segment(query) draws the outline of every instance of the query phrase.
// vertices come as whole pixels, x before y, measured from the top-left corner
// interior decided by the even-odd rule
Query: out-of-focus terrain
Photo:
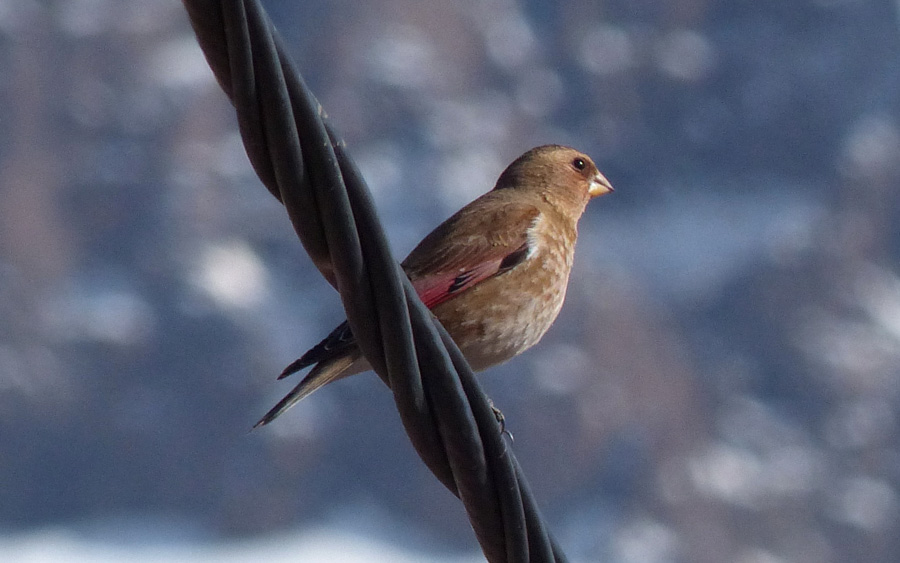
[[[515,436],[514,446],[557,536],[575,561],[795,563],[895,561],[900,541],[900,4],[884,0],[466,1],[454,3],[378,0],[359,2],[264,2],[302,70],[366,175],[398,257],[451,212],[489,188],[507,162],[531,146],[553,142],[573,145],[592,155],[618,191],[592,204],[584,218],[566,305],[556,325],[537,348],[483,377]],[[260,432],[247,431],[290,386],[273,377],[343,318],[338,298],[306,258],[282,209],[257,181],[243,152],[232,111],[205,64],[180,3],[152,0],[70,0],[62,2],[0,2],[0,360],[0,528],[11,538],[61,528],[93,542],[251,542],[298,530],[330,528],[442,557],[477,549],[462,509],[419,462],[404,436],[387,390],[371,373],[327,387]]]

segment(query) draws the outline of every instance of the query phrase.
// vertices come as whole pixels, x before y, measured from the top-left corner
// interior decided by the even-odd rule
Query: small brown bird
[[[538,342],[555,320],[564,301],[577,235],[577,223],[590,199],[614,190],[589,157],[571,148],[555,145],[533,148],[508,165],[492,190],[473,201],[428,234],[401,264],[420,297],[442,323],[476,372],[509,360]],[[345,321],[321,342],[284,370],[279,379],[313,365],[308,375],[254,426],[266,425],[297,402],[329,382],[370,369]]]

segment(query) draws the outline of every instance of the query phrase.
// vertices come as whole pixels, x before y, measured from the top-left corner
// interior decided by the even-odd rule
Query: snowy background
[[[265,1],[309,83],[364,170],[398,258],[459,206],[488,189],[507,163],[533,145],[564,142],[590,153],[618,191],[592,203],[584,218],[568,299],[558,322],[537,348],[484,376],[487,389],[507,417],[517,453],[556,535],[574,561],[722,563],[890,562],[900,550],[900,13],[900,3],[886,0],[647,0]],[[269,427],[250,433],[250,426],[293,384],[273,378],[343,318],[338,298],[310,264],[279,205],[256,180],[243,151],[232,111],[205,64],[180,3],[162,0],[0,0],[0,536],[2,561],[425,561],[459,563],[482,560],[462,508],[422,466],[403,433],[389,393],[374,375],[356,376],[317,393]]]

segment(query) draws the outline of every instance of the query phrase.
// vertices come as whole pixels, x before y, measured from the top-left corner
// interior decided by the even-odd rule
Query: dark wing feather
[[[323,340],[285,368],[277,379],[282,379],[307,367],[342,355],[356,346],[355,339],[346,320],[337,327]]]

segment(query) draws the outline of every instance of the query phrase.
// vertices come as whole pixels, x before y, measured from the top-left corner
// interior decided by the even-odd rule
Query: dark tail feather
[[[276,379],[280,380],[291,375],[300,371],[306,367],[311,364],[306,360],[305,354],[304,356],[294,361],[286,367],[284,369]]]
[[[268,424],[298,402],[326,384],[356,372],[348,372],[348,370],[361,355],[357,352],[322,362],[316,365],[295,388],[282,399],[253,426],[254,429]]]

